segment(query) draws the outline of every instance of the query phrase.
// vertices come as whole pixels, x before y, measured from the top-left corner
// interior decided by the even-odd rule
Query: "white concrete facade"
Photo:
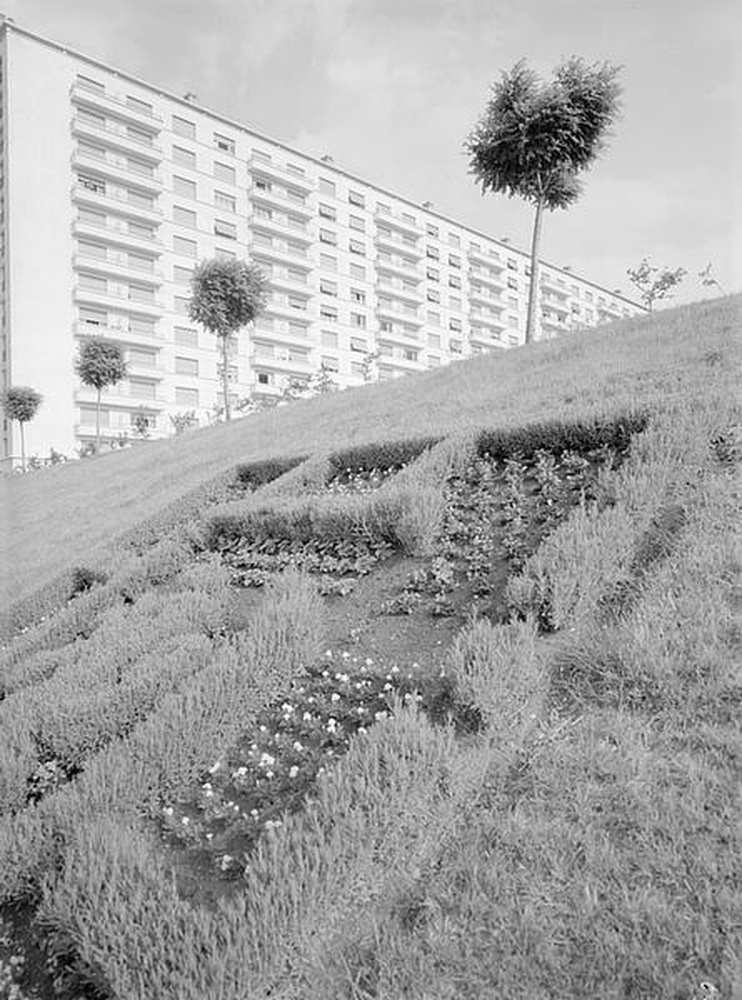
[[[81,386],[72,366],[82,337],[107,336],[123,344],[128,363],[128,379],[103,394],[103,430],[106,437],[134,436],[133,419],[146,413],[154,437],[173,433],[171,417],[191,410],[205,424],[219,400],[218,357],[214,338],[188,321],[189,276],[196,261],[221,254],[254,260],[269,277],[272,301],[256,325],[238,336],[229,370],[236,398],[277,395],[289,377],[305,377],[325,367],[342,387],[442,365],[459,358],[523,343],[528,289],[528,254],[340,169],[330,161],[319,160],[5,21],[0,26],[0,56],[2,60],[1,243],[2,385],[31,385],[44,396],[43,406],[26,430],[26,454],[45,457],[51,447],[70,456],[94,434],[94,392]],[[544,337],[644,311],[642,306],[573,273],[542,262],[538,335]],[[19,455],[18,427],[3,423],[3,456]]]

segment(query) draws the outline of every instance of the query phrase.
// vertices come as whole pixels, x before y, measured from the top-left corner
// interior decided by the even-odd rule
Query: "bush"
[[[287,458],[272,458],[250,463],[238,464],[235,471],[237,484],[245,488],[255,490],[290,471],[307,460],[307,456]]]
[[[86,591],[90,590],[95,584],[105,584],[108,579],[108,574],[103,571],[84,566],[82,567],[75,567],[72,571],[72,585],[70,597],[73,598]]]
[[[440,437],[424,437],[410,440],[375,443],[355,446],[330,455],[331,474],[340,476],[349,472],[354,473],[403,466],[414,460],[424,451],[432,447],[440,441]]]
[[[648,423],[649,416],[646,410],[626,413],[617,417],[598,417],[594,419],[575,422],[555,421],[533,424],[505,430],[495,429],[481,432],[477,442],[477,449],[480,456],[503,461],[517,452],[524,458],[530,458],[539,450],[555,453],[566,451],[584,452],[605,447],[621,453],[629,447],[632,437],[644,430]]]

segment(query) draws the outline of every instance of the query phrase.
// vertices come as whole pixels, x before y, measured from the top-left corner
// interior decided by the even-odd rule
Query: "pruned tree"
[[[637,289],[641,299],[652,313],[655,301],[672,297],[674,290],[685,278],[687,271],[681,267],[674,270],[651,265],[645,257],[636,268],[627,269],[627,274],[631,282]]]
[[[24,425],[33,419],[43,400],[42,395],[32,388],[27,386],[12,386],[5,389],[0,397],[1,404],[6,419],[17,421],[20,427],[22,471],[26,472],[25,442]]]
[[[621,89],[617,79],[620,69],[608,64],[587,65],[581,58],[573,57],[556,68],[552,82],[545,83],[521,60],[492,87],[492,95],[483,114],[465,141],[471,172],[482,187],[482,191],[521,197],[535,207],[531,246],[531,263],[526,342],[534,340],[539,276],[539,248],[544,210],[565,209],[577,199],[581,191],[578,174],[590,166],[603,148],[608,132],[618,115]]]
[[[97,453],[100,448],[100,414],[102,389],[119,383],[127,375],[127,369],[121,344],[98,337],[91,337],[81,342],[75,365],[75,370],[84,385],[95,388],[97,392],[96,403],[96,432],[95,447]]]
[[[227,421],[231,420],[231,413],[229,393],[228,346],[229,338],[249,323],[253,322],[262,311],[267,301],[267,281],[263,273],[256,265],[241,260],[212,258],[201,262],[197,267],[192,278],[192,295],[189,307],[189,316],[218,337],[221,353],[220,373],[222,385],[224,414]]]

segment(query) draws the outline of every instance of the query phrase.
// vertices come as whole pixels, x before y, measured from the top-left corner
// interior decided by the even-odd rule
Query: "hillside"
[[[645,1000],[728,1000],[742,994],[742,816],[740,575],[741,351],[739,296],[352,392],[3,484],[15,537],[6,545],[9,605],[0,657],[0,995],[32,1000],[389,1000]]]
[[[740,296],[665,312],[651,320],[627,320],[567,338],[464,361],[445,368],[387,383],[370,385],[332,397],[303,402],[271,412],[105,456],[92,461],[51,468],[33,476],[0,480],[0,509],[2,517],[0,609],[26,598],[71,566],[102,557],[111,540],[175,502],[180,497],[229,472],[238,463],[276,456],[302,455],[373,441],[423,435],[444,435],[458,429],[481,426],[510,427],[552,418],[576,419],[615,408],[651,405],[660,397],[668,403],[729,377],[740,357]],[[718,352],[722,365],[703,363]]]

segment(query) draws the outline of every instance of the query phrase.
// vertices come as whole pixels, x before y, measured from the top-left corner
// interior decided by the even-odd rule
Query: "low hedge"
[[[243,487],[255,490],[278,478],[308,459],[308,455],[289,458],[272,458],[254,462],[238,464],[235,471],[236,482]]]
[[[517,452],[528,459],[540,450],[556,453],[567,451],[585,452],[605,446],[622,453],[629,447],[632,437],[645,429],[650,418],[647,411],[626,412],[616,417],[598,417],[594,419],[571,422],[560,420],[536,423],[517,428],[483,430],[479,436],[477,443],[477,451],[480,457],[489,457],[496,460],[505,460]]]
[[[330,455],[331,475],[340,475],[350,473],[366,472],[376,469],[386,469],[400,467],[414,461],[425,450],[431,448],[440,441],[441,437],[423,437],[398,441],[390,441],[353,446]]]

